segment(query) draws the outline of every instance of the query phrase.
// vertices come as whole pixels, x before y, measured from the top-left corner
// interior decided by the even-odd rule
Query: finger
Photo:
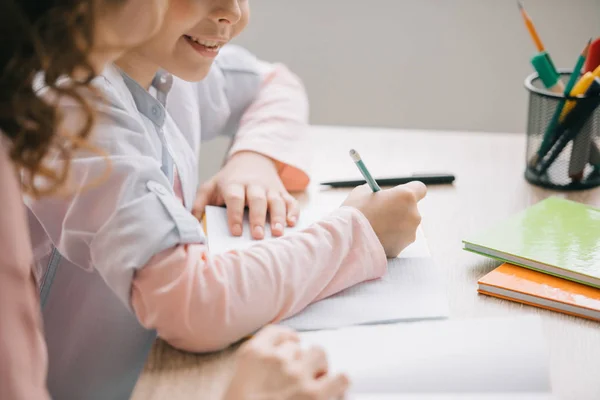
[[[299,342],[299,337],[297,333],[291,329],[285,327],[273,325],[269,325],[258,332],[252,340],[255,343],[259,345],[278,346],[288,341]]]
[[[267,200],[265,191],[262,187],[256,186],[247,186],[246,193],[249,210],[249,216],[252,238],[259,240],[264,238],[264,229],[267,211]]]
[[[302,359],[303,364],[310,373],[313,378],[318,378],[326,374],[328,370],[328,363],[326,354],[322,348],[318,347],[312,347],[304,352]]]
[[[427,191],[427,187],[422,182],[418,181],[413,181],[400,186],[398,186],[409,190],[415,195],[417,202],[423,199],[426,195]]]
[[[271,229],[272,235],[277,237],[282,235],[284,231],[284,227],[286,223],[286,204],[282,196],[279,192],[274,191],[270,191],[267,195],[268,209],[270,219]]]
[[[289,340],[280,343],[276,348],[277,348],[276,352],[280,359],[289,361],[292,360],[296,361],[300,359],[302,355],[302,349],[299,342]]]
[[[233,236],[240,236],[242,233],[243,220],[245,203],[245,193],[243,185],[232,184],[227,186],[223,192],[223,197],[227,209],[228,225]]]
[[[210,204],[210,201],[214,194],[217,188],[216,182],[212,180],[202,185],[198,191],[192,208],[192,212],[195,217],[200,220],[205,211],[205,207]]]
[[[342,398],[345,394],[348,389],[350,382],[346,375],[342,374],[337,375],[326,375],[317,380],[314,384],[315,385],[313,391],[317,394],[316,398],[323,399],[333,399]]]
[[[300,208],[296,199],[288,193],[283,194],[283,198],[286,204],[287,212],[286,221],[288,226],[292,227],[295,226],[298,220],[300,212]]]

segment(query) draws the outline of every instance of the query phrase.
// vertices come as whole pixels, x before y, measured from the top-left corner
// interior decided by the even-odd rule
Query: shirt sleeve
[[[4,147],[0,151],[0,202],[2,206],[0,213],[0,287],[0,398],[20,400],[31,399],[50,399],[46,388],[47,354],[43,335],[41,316],[36,283],[32,269],[33,259],[27,227],[25,210],[22,202],[16,173],[9,159]]]
[[[122,100],[112,93],[109,86],[103,86],[104,101],[96,106],[96,124],[92,135],[94,148],[103,149],[101,153],[94,151],[79,151],[73,155],[70,165],[70,177],[64,193],[58,196],[47,197],[30,202],[29,207],[63,257],[85,270],[96,269],[125,305],[130,306],[130,289],[134,271],[143,266],[156,254],[180,244],[203,242],[204,238],[200,224],[175,196],[171,184],[161,169],[159,152],[145,137],[143,122],[121,105]],[[65,104],[60,106],[67,117],[65,128],[78,125],[76,117],[81,112],[78,107]]]
[[[229,157],[241,151],[253,151],[264,155],[276,161],[283,184],[290,191],[300,191],[305,189],[309,183],[310,152],[308,146],[309,141],[308,130],[308,103],[306,94],[300,80],[286,67],[281,64],[268,64],[261,61],[260,66],[262,82],[259,90],[254,100],[246,110],[242,116],[237,134],[229,153]]]
[[[296,314],[312,302],[319,300],[360,282],[381,277],[386,271],[386,256],[379,241],[366,218],[355,208],[343,207],[325,219],[304,230],[276,240],[263,242],[243,251],[233,251],[218,255],[210,255],[204,245],[177,246],[154,257],[144,268],[137,271],[132,288],[132,305],[138,318],[144,326],[157,330],[160,336],[178,348],[196,352],[207,352],[221,349],[268,324]]]

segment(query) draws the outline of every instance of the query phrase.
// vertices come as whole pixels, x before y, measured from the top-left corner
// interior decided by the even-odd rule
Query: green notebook
[[[463,241],[465,250],[567,279],[600,288],[600,210],[589,206],[555,197],[550,197],[487,231]]]

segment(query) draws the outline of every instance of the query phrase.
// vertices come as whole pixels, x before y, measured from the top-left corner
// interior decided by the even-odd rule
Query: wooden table
[[[496,267],[498,263],[462,250],[461,238],[487,227],[555,193],[529,185],[523,178],[525,142],[524,135],[508,134],[413,131],[331,127],[313,127],[314,182],[332,178],[357,177],[357,172],[348,155],[348,149],[354,147],[359,151],[374,176],[394,175],[406,172],[447,171],[457,175],[455,185],[431,187],[420,208],[423,216],[423,225],[433,257],[444,269],[447,281],[447,296],[452,318],[538,314],[542,316],[548,343],[554,393],[561,399],[600,399],[600,324],[581,319],[480,295],[476,291],[476,283],[479,278]],[[218,399],[231,373],[234,348],[212,355],[200,356],[179,352],[159,340],[154,348],[132,398],[138,400]],[[563,194],[566,198],[600,207],[600,188],[584,192]],[[319,188],[315,186],[307,193],[300,196],[302,202],[309,202],[316,196],[338,196],[341,200],[348,191]]]

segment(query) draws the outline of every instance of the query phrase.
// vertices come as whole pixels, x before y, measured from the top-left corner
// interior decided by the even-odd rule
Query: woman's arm
[[[0,261],[0,399],[50,399],[46,388],[47,354],[43,335],[41,316],[36,283],[32,269],[33,260],[24,207],[22,201],[16,173],[4,148],[0,148],[0,202],[0,251],[2,255]]]

